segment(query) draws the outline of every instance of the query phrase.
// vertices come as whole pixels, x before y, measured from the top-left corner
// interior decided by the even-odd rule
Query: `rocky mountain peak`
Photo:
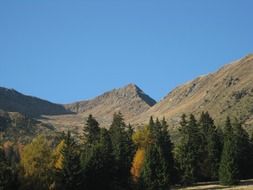
[[[144,105],[148,107],[154,106],[153,105],[157,102],[143,92],[138,86],[132,83],[131,83],[121,88],[115,89],[114,89],[94,98],[94,99],[76,102],[71,104],[65,105],[66,108],[70,110],[78,113],[85,112],[88,110],[95,108],[97,106],[105,105],[112,106],[123,107],[123,105],[127,106],[131,105],[134,107],[137,106],[138,108],[142,109]],[[138,104],[134,105],[132,105],[132,102],[136,102]]]
[[[149,96],[140,88],[135,84],[133,83],[131,83],[123,87],[118,89],[114,89],[112,92],[113,92],[117,95],[115,96],[122,96],[128,98],[131,102],[131,99],[135,98],[139,99],[143,101],[150,106],[154,106],[152,105],[156,104],[156,101]]]
[[[142,113],[146,111],[156,103],[156,101],[144,93],[137,85],[131,83],[121,88],[114,89],[92,99],[91,100],[81,101],[70,104],[65,105],[65,108],[70,111],[75,112],[75,115],[63,116],[49,116],[48,118],[51,122],[55,122],[55,124],[61,126],[65,123],[71,123],[77,126],[81,126],[86,117],[90,114],[94,115],[102,126],[108,127],[111,123],[113,114],[120,111],[124,116],[125,120],[128,121],[133,117]]]
[[[126,89],[124,90],[135,93],[144,93],[136,84],[132,83],[131,83],[127,85],[122,88],[122,89]]]

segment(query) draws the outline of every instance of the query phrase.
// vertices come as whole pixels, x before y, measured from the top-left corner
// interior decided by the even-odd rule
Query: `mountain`
[[[51,123],[58,127],[58,129],[62,130],[66,127],[70,127],[80,130],[84,123],[85,119],[90,114],[94,115],[102,126],[108,127],[112,119],[113,114],[120,111],[124,116],[124,117],[127,122],[133,117],[142,113],[146,111],[151,107],[156,104],[156,101],[144,93],[139,87],[134,84],[130,84],[118,89],[114,89],[99,96],[93,99],[85,101],[81,101],[70,104],[64,105],[65,109],[75,113],[76,114],[72,114],[53,116],[43,116],[43,119],[40,121]]]
[[[148,108],[152,106],[157,102],[143,92],[139,87],[134,84],[130,84],[120,89],[114,89],[111,91],[105,93],[91,100],[75,102],[75,103],[65,105],[65,108],[73,112],[80,113],[87,112],[97,113],[100,115],[104,113],[105,112],[112,111],[114,112],[118,110],[118,111],[122,111],[122,113],[127,112],[126,114],[132,114],[130,115],[142,113],[144,111]],[[100,107],[104,107],[108,108],[106,110],[100,109]]]
[[[17,112],[33,117],[39,116],[44,114],[47,115],[53,115],[70,113],[70,111],[67,111],[64,107],[64,106],[34,97],[25,95],[20,93],[13,89],[9,89],[1,87],[0,88],[0,109],[10,112]]]
[[[163,99],[155,105],[145,112],[137,116],[130,121],[133,123],[143,123],[147,122],[150,116],[159,117],[165,117],[172,127],[178,125],[180,117],[183,113],[187,114],[192,113],[199,115],[203,111],[207,111],[214,117],[217,124],[221,124],[227,116],[236,117],[247,126],[253,126],[253,55],[249,55],[241,59],[230,64],[226,65],[216,72],[203,76],[201,76],[176,88],[172,91]]]
[[[208,111],[213,117],[217,125],[223,123],[226,116],[237,117],[245,126],[253,129],[253,55],[249,55],[241,59],[226,65],[216,72],[201,76],[174,89],[158,103],[143,92],[139,87],[134,84],[130,84],[121,88],[112,90],[90,100],[86,100],[64,105],[55,104],[38,98],[24,95],[14,90],[4,88],[0,88],[0,109],[10,112],[19,112],[31,117],[35,117],[45,124],[54,125],[56,129],[60,131],[65,130],[69,130],[74,131],[78,134],[82,129],[86,118],[91,114],[97,119],[102,127],[108,127],[112,119],[113,113],[120,111],[124,116],[126,123],[131,123],[135,125],[140,125],[148,122],[150,116],[158,117],[160,118],[165,117],[171,128],[178,126],[180,118],[183,113],[187,114],[192,113],[198,115],[203,111]]]
[[[0,108],[6,112],[16,112],[33,118],[38,119],[44,123],[51,125],[52,124],[58,127],[59,131],[69,129],[75,131],[80,131],[85,119],[89,114],[93,114],[98,120],[101,124],[101,126],[108,126],[112,119],[113,113],[120,111],[124,116],[127,122],[131,118],[144,112],[157,102],[144,93],[139,87],[134,84],[130,84],[122,88],[114,89],[103,94],[93,99],[89,100],[81,101],[70,104],[63,105],[57,104],[31,96],[28,96],[16,91],[16,90],[0,87]]]

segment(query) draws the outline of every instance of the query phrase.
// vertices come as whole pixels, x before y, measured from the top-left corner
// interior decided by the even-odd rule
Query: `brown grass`
[[[175,187],[171,189],[174,190],[253,190],[253,179],[249,180],[245,180],[241,181],[239,185],[235,186],[223,186],[218,184],[220,183],[216,182],[204,183],[199,183],[195,185],[188,187]]]

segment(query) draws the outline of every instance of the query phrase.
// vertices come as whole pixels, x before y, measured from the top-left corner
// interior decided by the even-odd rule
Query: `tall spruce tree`
[[[100,135],[99,131],[100,132],[99,124],[95,118],[90,114],[88,117],[88,119],[86,121],[86,125],[85,125],[83,130],[84,134],[84,140],[87,145],[96,143],[99,139],[99,133]]]
[[[145,156],[144,161],[141,172],[140,181],[140,189],[153,190],[161,189],[161,190],[165,189],[169,189],[170,185],[170,178],[168,170],[168,165],[165,159],[161,149],[157,144],[150,144],[147,148],[145,152]]]
[[[155,128],[155,123],[152,116],[151,115],[149,122],[148,127],[151,134],[152,135],[154,135],[155,131],[154,132]]]
[[[92,146],[88,154],[84,163],[83,164],[83,169],[86,183],[84,187],[88,190],[98,189],[102,189],[109,190],[113,189],[113,162],[112,149],[110,137],[108,131],[105,129],[101,129],[99,142],[98,142]]]
[[[56,189],[61,189],[66,190],[77,189],[75,190],[81,189],[82,185],[82,176],[80,162],[79,152],[78,147],[73,137],[71,137],[71,133],[68,131],[66,135],[64,137],[64,145],[62,149],[61,150],[62,160],[62,164],[61,169],[57,169],[57,180]]]
[[[253,135],[251,135],[250,140],[250,149],[249,154],[248,152],[250,159],[251,157],[251,162],[249,163],[250,173],[249,172],[250,177],[248,177],[252,179],[253,177],[253,160],[252,162],[253,158]]]
[[[114,169],[115,187],[121,189],[129,189],[129,185],[131,184],[131,172],[130,174],[131,165],[135,150],[135,148],[134,144],[132,140],[131,133],[130,134],[129,129],[126,125],[123,118],[122,114],[120,112],[114,114],[112,123],[109,131],[110,133],[111,140],[112,144],[112,151],[114,159]]]
[[[248,179],[252,177],[252,159],[253,161],[251,145],[248,133],[244,130],[238,120],[235,118],[234,126],[234,130],[235,140],[237,148],[237,153],[236,157],[238,158],[238,162],[239,178],[242,179]]]
[[[219,135],[216,127],[213,120],[209,114],[208,112],[203,112],[200,117],[199,124],[201,135],[202,140],[201,145],[201,155],[200,160],[201,180],[207,181],[208,180],[217,180],[218,178],[218,174],[220,158],[221,153],[222,149],[221,138],[220,140]]]
[[[181,178],[181,182],[184,184],[191,184],[194,182],[198,181],[200,178],[200,169],[199,171],[200,164],[199,159],[201,156],[201,137],[198,125],[197,124],[195,117],[191,114],[188,122],[186,119],[186,115],[182,115],[181,123],[180,121],[181,127],[179,131],[181,136],[181,138],[179,144],[176,151],[176,156],[179,167]]]
[[[146,189],[150,190],[161,189],[168,189],[173,182],[174,165],[174,161],[172,153],[173,145],[170,140],[170,136],[168,132],[167,124],[164,118],[161,123],[158,118],[154,124],[152,117],[150,119],[149,128],[151,131],[151,141],[146,147],[143,165],[141,170],[140,179],[140,189]]]
[[[219,179],[221,184],[226,185],[233,185],[238,183],[239,181],[239,170],[237,154],[237,148],[238,148],[235,140],[235,136],[233,130],[230,119],[228,116],[227,118],[224,130],[224,143],[222,152],[220,165],[219,170]]]
[[[165,159],[168,164],[168,171],[170,179],[170,184],[175,184],[178,176],[177,177],[177,172],[175,166],[175,162],[173,153],[174,145],[171,140],[169,132],[167,123],[164,117],[161,122],[161,126],[160,137],[160,141],[159,143],[161,147],[164,154]]]
[[[0,146],[0,190],[7,190],[18,189],[17,176],[15,171],[14,168],[12,168],[10,164],[7,160],[4,153],[4,151]]]

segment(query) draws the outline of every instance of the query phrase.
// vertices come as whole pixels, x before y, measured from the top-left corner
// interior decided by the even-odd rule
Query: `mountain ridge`
[[[225,65],[215,72],[202,76],[198,77],[179,86],[170,92],[159,102],[144,113],[140,114],[139,116],[132,119],[131,122],[136,123],[146,123],[151,115],[155,117],[166,117],[171,126],[179,124],[180,117],[183,113],[187,114],[194,113],[198,115],[203,111],[209,111],[213,115],[217,122],[215,123],[219,124],[224,121],[225,117],[230,115],[232,117],[239,117],[240,122],[252,124],[251,119],[253,113],[250,107],[253,106],[253,55],[251,54]]]
[[[188,114],[191,113],[198,115],[203,111],[209,111],[218,125],[222,122],[226,116],[236,117],[247,126],[253,126],[253,55],[249,54],[241,59],[232,62],[223,66],[215,72],[200,76],[177,87],[168,93],[164,98],[157,102],[145,93],[136,85],[132,83],[122,87],[108,91],[92,99],[79,101],[68,104],[55,104],[35,97],[24,95],[14,90],[3,88],[0,87],[0,109],[12,112],[20,112],[37,118],[44,123],[56,125],[59,130],[74,129],[79,132],[89,114],[93,114],[100,123],[102,127],[109,127],[113,113],[120,111],[124,115],[126,123],[131,123],[135,125],[141,125],[147,123],[150,116],[161,118],[165,117],[171,127],[178,126],[180,116],[184,113]],[[43,110],[35,109],[37,105],[42,105]],[[27,102],[27,99],[32,100]]]
[[[62,105],[50,102],[33,96],[25,95],[13,89],[3,88],[5,87],[0,87],[0,109],[10,112],[19,112],[26,115],[33,117],[34,117],[45,114],[54,115],[71,113],[65,109]]]
[[[68,104],[64,105],[66,109],[76,114],[53,116],[45,116],[41,121],[46,122],[52,123],[62,129],[66,128],[66,123],[74,127],[75,129],[80,130],[83,125],[85,120],[88,116],[90,114],[94,115],[99,122],[102,127],[108,127],[112,121],[112,117],[115,112],[121,112],[124,116],[126,123],[133,117],[147,110],[154,105],[155,105],[156,101],[144,93],[137,85],[131,83],[127,85],[117,89],[113,89],[102,94],[90,100],[81,101],[72,103],[73,104]]]
[[[105,92],[104,93],[89,100],[83,100],[75,102],[68,104],[64,104],[64,107],[69,110],[78,113],[83,112],[82,106],[84,107],[90,104],[93,104],[94,107],[94,100],[98,100],[97,101],[95,104],[97,105],[97,102],[106,98],[112,94],[113,93],[118,93],[118,95],[122,96],[122,95],[126,97],[129,96],[130,98],[136,96],[136,97],[139,96],[147,105],[152,106],[157,103],[156,102],[156,101],[146,94],[135,84],[131,83],[129,84],[117,89],[115,88],[109,91]],[[119,90],[123,92],[118,92]]]

